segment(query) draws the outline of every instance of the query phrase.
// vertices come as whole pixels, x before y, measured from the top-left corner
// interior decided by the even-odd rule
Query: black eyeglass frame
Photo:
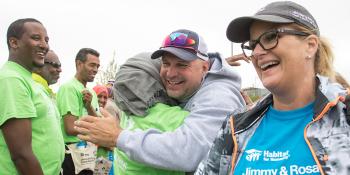
[[[61,63],[50,61],[44,61],[45,64],[49,64],[56,68],[61,68]]]
[[[257,44],[258,44],[265,50],[270,50],[275,48],[278,44],[280,36],[279,34],[281,33],[286,34],[293,35],[304,36],[308,36],[312,34],[296,30],[286,29],[275,29],[273,30],[272,30],[265,32],[259,36],[256,40],[249,40],[242,43],[241,44],[241,48],[243,52],[246,57],[250,57],[253,55],[248,56],[245,52],[244,50],[246,49],[249,50],[254,50]],[[267,34],[268,33],[272,33],[272,32],[276,33],[276,36],[277,40],[275,45],[270,48],[265,48],[263,44],[260,42],[261,38]],[[253,42],[253,44],[248,44],[251,45],[253,46],[248,46],[244,45],[248,42]]]

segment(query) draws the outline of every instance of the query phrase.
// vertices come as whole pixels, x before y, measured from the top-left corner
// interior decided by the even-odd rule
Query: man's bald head
[[[42,76],[48,83],[48,85],[54,84],[58,81],[59,77],[59,73],[60,74],[62,70],[61,68],[61,64],[58,57],[54,51],[50,50],[46,55],[44,59],[44,61],[45,65],[41,68],[35,69],[34,72]]]

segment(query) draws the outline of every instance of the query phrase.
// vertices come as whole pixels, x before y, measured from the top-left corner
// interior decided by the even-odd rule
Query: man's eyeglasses
[[[241,47],[245,56],[247,57],[251,57],[256,46],[258,44],[265,50],[270,50],[275,48],[278,44],[278,40],[281,36],[279,35],[284,34],[294,35],[303,36],[308,36],[311,34],[295,30],[281,29],[274,29],[276,30],[268,31],[259,36],[258,39],[254,40],[247,41],[241,44]]]
[[[45,64],[49,64],[56,68],[61,68],[61,63],[48,61],[44,61]]]
[[[188,34],[183,33],[179,32],[175,32],[173,33],[172,33],[168,36],[165,39],[162,44],[161,48],[169,47],[173,47],[187,49],[191,50],[204,56],[208,56],[205,54],[200,52],[196,47],[198,47],[198,43],[196,43],[195,39],[189,37]]]

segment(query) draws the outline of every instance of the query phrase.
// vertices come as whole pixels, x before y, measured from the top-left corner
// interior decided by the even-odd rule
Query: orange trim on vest
[[[231,170],[230,174],[233,174],[234,170],[235,163],[237,155],[238,150],[238,146],[236,137],[234,133],[235,133],[234,127],[233,116],[233,114],[230,118],[230,122],[231,134],[233,141],[234,148],[233,150],[232,157],[231,166]]]
[[[325,174],[320,163],[312,146],[307,137],[307,130],[311,124],[312,124],[321,119],[325,114],[325,113],[329,111],[331,107],[335,106],[339,101],[340,99],[345,97],[339,96],[333,101],[329,102],[318,116],[304,128],[304,138],[311,152],[314,159],[315,160],[318,167],[321,175],[325,175]],[[324,160],[326,161],[326,157],[328,161],[328,155],[325,155],[324,158],[325,158]]]

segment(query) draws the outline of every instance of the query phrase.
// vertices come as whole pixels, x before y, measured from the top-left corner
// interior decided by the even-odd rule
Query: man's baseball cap
[[[269,4],[258,11],[254,16],[250,16],[240,17],[232,20],[227,29],[226,34],[228,39],[233,42],[240,43],[249,40],[250,36],[250,28],[251,24],[255,21],[259,21],[275,23],[284,23],[286,24],[291,23],[295,23],[307,28],[315,32],[319,37],[319,29],[315,19],[305,8],[298,4],[290,1],[278,1]]]
[[[189,30],[184,29],[178,30],[177,30],[168,35],[164,40],[160,49],[152,53],[151,58],[154,59],[158,58],[164,55],[165,51],[172,54],[178,57],[183,60],[188,61],[192,61],[199,58],[206,61],[208,60],[207,46],[202,37],[200,36],[195,32]]]

